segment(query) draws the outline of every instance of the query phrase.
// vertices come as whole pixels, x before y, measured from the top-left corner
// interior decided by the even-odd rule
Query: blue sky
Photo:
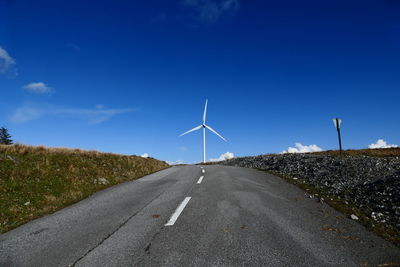
[[[323,149],[337,149],[337,137],[331,118],[338,117],[343,118],[342,131],[344,148],[364,148],[381,138],[391,144],[400,144],[400,74],[400,2],[395,0],[300,1],[296,0],[268,1],[221,0],[121,1],[39,1],[0,0],[0,124],[8,127],[15,141],[27,144],[90,149],[127,154],[148,154],[156,158],[173,162],[179,160],[189,163],[201,161],[201,131],[177,138],[179,134],[200,124],[205,100],[209,99],[208,124],[229,140],[225,142],[209,132],[207,136],[207,158],[216,158],[228,151],[238,156],[280,152],[294,146],[296,142],[306,146],[314,144]]]

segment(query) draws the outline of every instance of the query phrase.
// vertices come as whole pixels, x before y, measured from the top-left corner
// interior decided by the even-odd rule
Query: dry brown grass
[[[381,157],[400,157],[400,147],[398,148],[389,148],[375,149],[371,149],[343,150],[341,154],[339,150],[330,150],[319,152],[303,153],[306,154],[324,155],[333,156],[358,156]],[[217,165],[221,162],[216,161],[218,162],[196,163],[196,165]],[[278,156],[283,154],[265,154],[262,156]],[[290,153],[285,153],[288,154]]]
[[[9,146],[0,145],[0,232],[5,232],[33,219],[53,212],[87,197],[97,191],[121,182],[136,179],[170,166],[166,163],[155,159],[135,156],[129,156],[76,149],[58,148],[47,148],[43,146],[29,146],[17,144]],[[107,184],[99,184],[94,181],[98,178],[107,178]]]
[[[341,152],[338,150],[330,150],[318,152],[314,152],[304,153],[302,154],[326,155],[331,156],[359,156],[380,157],[400,157],[400,147],[398,148],[392,148],[370,149],[354,149],[344,150]],[[275,156],[289,154],[291,153],[286,153],[284,154],[266,154],[263,156]],[[208,164],[216,164],[214,163],[205,163]]]
[[[342,151],[342,155],[353,156],[361,156],[382,157],[399,157],[400,155],[400,148],[384,148],[380,149],[366,149],[350,150],[346,150]],[[340,151],[336,150],[327,150],[329,151],[315,152],[311,154],[325,155],[336,156],[340,156]]]

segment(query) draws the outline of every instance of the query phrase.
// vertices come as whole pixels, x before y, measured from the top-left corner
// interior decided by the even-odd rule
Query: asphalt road
[[[82,201],[48,216],[38,219],[0,236],[0,266],[188,266],[400,266],[400,249],[367,231],[360,225],[324,204],[306,197],[303,191],[277,177],[255,170],[223,166],[205,166],[204,171],[198,166],[172,167],[135,181],[121,184],[97,193]]]

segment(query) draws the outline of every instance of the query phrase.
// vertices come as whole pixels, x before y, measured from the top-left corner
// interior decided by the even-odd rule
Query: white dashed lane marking
[[[205,176],[201,176],[198,181],[197,184],[200,184],[202,181],[204,177]]]
[[[183,201],[178,207],[172,215],[169,220],[165,225],[166,226],[170,226],[174,225],[176,221],[179,217],[182,212],[188,203],[190,201],[191,197],[186,197]],[[201,184],[201,183],[204,178],[204,176],[201,176],[197,182],[197,184]],[[202,171],[203,175],[205,173],[205,169],[202,167],[200,167]]]
[[[178,207],[172,215],[170,219],[165,225],[166,226],[170,226],[174,225],[174,224],[184,209],[186,205],[187,205],[191,198],[192,197],[186,197],[183,201]]]

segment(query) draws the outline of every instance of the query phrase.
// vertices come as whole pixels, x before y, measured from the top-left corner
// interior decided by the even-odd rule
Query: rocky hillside
[[[323,153],[315,154],[292,154],[266,155],[251,157],[235,158],[219,164],[254,168],[269,171],[287,178],[292,182],[308,185],[314,190],[310,190],[319,193],[318,198],[335,198],[341,200],[346,205],[357,208],[358,215],[365,218],[369,228],[376,228],[389,230],[391,236],[395,235],[391,241],[397,243],[400,239],[400,156],[383,157],[359,155],[349,155],[339,156],[335,154]]]

